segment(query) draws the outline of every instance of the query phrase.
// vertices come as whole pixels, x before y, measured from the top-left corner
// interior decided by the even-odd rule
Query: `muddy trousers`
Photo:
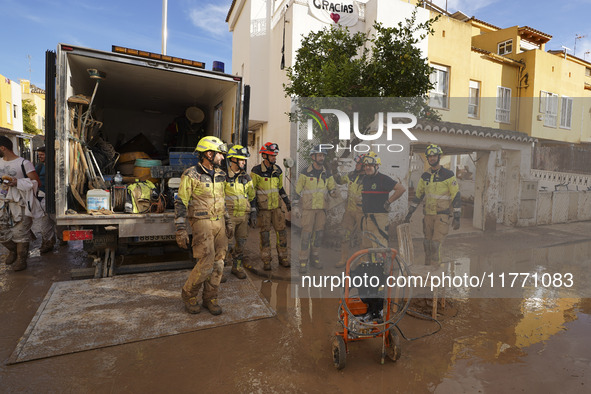
[[[341,245],[341,259],[338,266],[344,266],[351,255],[351,251],[354,246],[355,241],[360,229],[361,218],[364,216],[361,210],[350,211],[352,210],[346,210],[341,221],[341,228],[343,232],[343,239]]]
[[[263,263],[270,264],[272,259],[270,240],[270,232],[273,228],[276,231],[277,241],[276,247],[279,260],[286,262],[288,261],[287,250],[287,235],[285,219],[285,215],[281,207],[271,210],[259,210],[257,220],[260,232],[260,243],[261,259]]]
[[[234,237],[229,240],[228,251],[226,258],[226,262],[236,268],[237,268],[242,264],[244,256],[244,246],[246,243],[248,235],[248,215],[244,215],[239,217],[231,216],[231,219],[234,226]]]
[[[25,210],[22,206],[21,215],[21,220],[16,223],[6,211],[0,218],[0,242],[10,251],[5,259],[5,263],[9,265],[17,262],[13,266],[13,270],[18,271],[26,268],[27,263],[32,222],[32,218],[25,215]]]
[[[425,253],[425,265],[438,264],[441,262],[441,247],[442,243],[449,231],[449,214],[438,214],[436,215],[425,215],[423,221],[423,230],[425,237],[424,241],[423,241]]]
[[[386,213],[368,213],[363,215],[360,226],[362,233],[362,248],[388,248],[388,231],[389,215]]]
[[[225,229],[224,218],[217,220],[201,219],[203,220],[189,219],[193,236],[192,239],[192,252],[195,259],[196,263],[182,289],[182,295],[183,301],[187,302],[192,298],[197,297],[202,286],[204,286],[203,293],[203,302],[217,298],[219,285],[222,277],[225,256],[227,250],[228,240],[225,233]]]
[[[319,251],[323,236],[326,219],[326,214],[324,210],[316,209],[304,209],[302,212],[302,228],[300,244],[299,259],[300,268],[305,268],[307,265],[310,258],[313,264],[313,265],[320,269],[321,265],[319,259]]]

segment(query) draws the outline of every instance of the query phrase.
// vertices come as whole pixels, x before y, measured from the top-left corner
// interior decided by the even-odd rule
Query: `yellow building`
[[[34,123],[36,128],[45,132],[45,91],[39,88],[34,85],[31,85],[29,80],[20,79],[20,83],[22,91],[22,100],[29,100],[35,105],[36,109],[36,113],[33,118]]]
[[[449,14],[432,6],[431,16],[441,15],[434,27],[435,34],[428,39],[428,60],[435,69],[432,77],[435,87],[430,93],[430,104],[439,110],[443,121],[524,132],[530,136],[543,140],[577,143],[591,142],[591,63],[561,51],[545,51],[545,45],[552,36],[530,27],[516,26],[501,28],[475,18],[469,18],[461,12]]]
[[[13,114],[12,107],[13,109],[12,100],[11,81],[7,78],[0,74],[0,128],[11,130],[13,129]]]

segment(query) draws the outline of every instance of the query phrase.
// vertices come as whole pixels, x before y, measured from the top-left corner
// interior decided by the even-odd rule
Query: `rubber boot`
[[[27,261],[29,249],[29,244],[30,243],[27,242],[23,243],[17,243],[17,257],[15,262],[12,268],[13,268],[14,271],[19,271],[23,270],[27,268]]]
[[[322,269],[323,267],[321,263],[320,262],[319,256],[313,251],[311,260],[311,264],[313,268],[318,269]]]
[[[279,257],[279,264],[284,267],[289,268],[291,265],[289,259],[285,257]]]
[[[43,240],[40,249],[40,253],[43,254],[53,251],[55,243],[55,239],[51,238],[53,239],[45,240]]]
[[[307,260],[300,260],[299,267],[299,273],[302,274],[307,274],[309,271],[308,264]]]
[[[425,265],[430,265],[432,256],[431,243],[431,241],[424,238],[423,243],[425,254]]]
[[[201,309],[201,308],[198,302],[198,297],[196,296],[192,297],[183,289],[182,288],[181,294],[181,298],[182,298],[184,303],[185,311],[191,314],[196,314],[200,313]]]
[[[234,260],[231,272],[239,279],[244,279],[246,278],[246,274],[243,269],[242,266],[242,259],[235,258]]]
[[[11,240],[3,243],[1,244],[8,249],[9,253],[5,256],[5,260],[4,261],[6,265],[10,265],[13,264],[17,257],[17,244]]]
[[[437,241],[431,241],[431,265],[436,265],[440,264],[441,261],[440,250],[441,243]]]
[[[212,315],[219,315],[222,313],[222,309],[219,305],[217,300],[218,286],[214,286],[208,281],[204,282],[203,303],[203,307],[209,310]]]

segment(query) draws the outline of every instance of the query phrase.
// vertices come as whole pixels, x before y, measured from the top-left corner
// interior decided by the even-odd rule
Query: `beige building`
[[[31,84],[29,80],[20,79],[20,83],[22,91],[22,100],[29,100],[35,105],[36,109],[36,113],[33,119],[36,128],[40,130],[45,134],[45,91]]]

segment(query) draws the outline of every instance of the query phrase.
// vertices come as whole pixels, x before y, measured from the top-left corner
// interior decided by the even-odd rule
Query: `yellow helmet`
[[[228,153],[227,158],[234,158],[246,160],[250,155],[248,149],[245,147],[241,145],[234,145],[229,149]]]
[[[438,145],[434,144],[429,144],[431,145],[428,145],[425,151],[425,155],[428,156],[437,155],[441,155],[443,154],[442,150]]]
[[[218,152],[224,154],[228,153],[227,145],[218,138],[213,136],[206,136],[201,139],[198,143],[195,150],[199,152],[204,152],[211,151]]]
[[[375,152],[371,151],[369,152],[363,156],[362,160],[363,164],[376,165],[381,165],[381,160]]]

